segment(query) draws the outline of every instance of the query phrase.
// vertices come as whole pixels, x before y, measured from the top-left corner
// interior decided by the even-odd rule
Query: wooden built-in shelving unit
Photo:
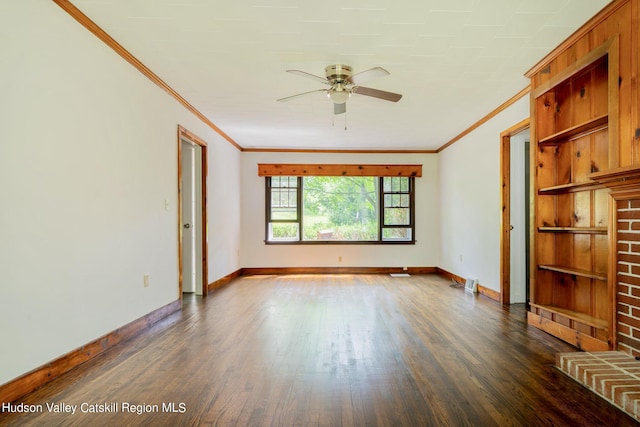
[[[612,330],[610,301],[611,287],[609,276],[609,244],[610,218],[608,187],[593,177],[614,167],[618,157],[617,143],[611,139],[617,134],[617,40],[612,38],[557,74],[534,88],[531,95],[532,123],[532,139],[531,150],[534,204],[532,234],[532,275],[529,318],[530,323],[579,347],[588,350],[606,350],[610,348]]]

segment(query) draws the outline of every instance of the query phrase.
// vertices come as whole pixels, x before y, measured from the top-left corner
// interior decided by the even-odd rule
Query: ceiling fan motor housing
[[[343,83],[347,81],[351,77],[352,73],[352,67],[347,65],[339,64],[334,65],[330,65],[325,68],[326,77],[330,82],[335,83]]]

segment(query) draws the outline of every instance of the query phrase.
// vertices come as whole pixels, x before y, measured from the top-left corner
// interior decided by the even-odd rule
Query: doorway
[[[178,138],[178,203],[179,277],[179,290],[180,296],[187,293],[206,296],[208,286],[207,261],[208,257],[207,236],[207,211],[206,207],[207,181],[207,147],[206,143],[179,125]]]
[[[530,239],[529,222],[529,169],[529,118],[500,133],[501,143],[500,149],[501,160],[500,164],[502,185],[501,198],[501,204],[502,208],[500,246],[501,263],[500,267],[501,297],[501,304],[528,303],[529,297],[529,243]]]

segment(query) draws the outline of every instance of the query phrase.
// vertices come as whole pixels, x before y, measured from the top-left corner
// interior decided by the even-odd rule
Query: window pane
[[[296,221],[297,217],[295,208],[272,208],[271,217],[271,221]]]
[[[410,208],[385,208],[384,213],[384,225],[410,225]]]
[[[408,194],[386,194],[384,197],[384,203],[385,207],[390,208],[410,208],[410,198]]]
[[[298,223],[269,223],[269,232],[268,241],[294,241],[298,240],[299,230]]]
[[[400,241],[408,241],[412,240],[411,230],[410,226],[406,228],[384,228],[383,231],[382,241],[391,241],[395,240]]]
[[[377,179],[373,177],[311,177],[303,177],[303,240],[311,241],[319,240],[360,241],[370,241],[378,239],[378,216]]]
[[[409,182],[410,182],[408,177],[403,177],[405,178],[401,178],[401,186],[400,191],[407,193],[410,191],[409,188]]]
[[[400,192],[407,193],[410,191],[409,184],[409,177],[387,177],[383,178],[383,183],[384,193]]]
[[[272,188],[271,193],[271,220],[297,220],[297,189],[290,189]]]

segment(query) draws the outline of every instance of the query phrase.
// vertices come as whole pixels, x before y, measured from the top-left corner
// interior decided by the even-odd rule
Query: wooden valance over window
[[[261,176],[363,176],[386,177],[393,176],[418,177],[422,177],[422,165],[384,165],[364,164],[360,165],[354,164],[258,164],[258,175]]]

